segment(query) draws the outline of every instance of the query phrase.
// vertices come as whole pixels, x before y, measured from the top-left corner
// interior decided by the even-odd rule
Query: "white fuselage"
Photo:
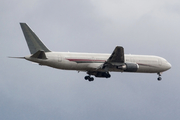
[[[55,68],[67,70],[87,71],[96,71],[98,67],[102,65],[105,61],[107,61],[111,54],[107,54],[89,53],[80,53],[62,52],[45,52],[47,59],[39,59],[30,57],[30,56],[24,58],[30,61],[36,62],[40,64],[40,65],[44,65],[49,66]],[[167,70],[171,68],[171,64],[164,59],[164,58],[156,56],[144,55],[124,55],[125,59],[125,63],[134,63],[138,64],[139,68],[138,68],[137,72],[148,73],[159,73]],[[124,71],[114,68],[109,68],[108,71],[122,72]],[[97,71],[103,71],[105,70],[101,69]]]

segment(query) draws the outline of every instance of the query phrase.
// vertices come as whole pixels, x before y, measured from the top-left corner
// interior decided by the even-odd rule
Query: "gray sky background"
[[[180,0],[85,0],[68,0],[64,1],[46,0],[1,0],[0,3],[0,51],[1,55],[0,70],[0,120],[17,120],[21,119],[26,120],[40,120],[38,119],[49,120],[51,119],[58,120],[117,120],[121,119],[128,120],[155,120],[159,119],[168,120],[180,120],[180,83],[179,70],[180,66],[179,62],[180,56],[179,52],[180,28]],[[89,52],[100,53],[112,53],[116,45],[122,45],[125,49],[125,54],[143,54],[160,56],[165,58],[172,64],[172,68],[162,75],[163,80],[158,83],[156,74],[115,73],[111,73],[112,77],[109,79],[96,78],[94,82],[89,82],[84,80],[85,73],[73,71],[65,71],[37,65],[24,60],[12,59],[8,59],[7,56],[25,56],[30,54],[20,27],[19,22],[26,22],[51,51]]]

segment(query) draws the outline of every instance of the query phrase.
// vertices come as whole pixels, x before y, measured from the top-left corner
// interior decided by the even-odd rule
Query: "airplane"
[[[109,78],[111,77],[110,72],[126,72],[145,73],[157,73],[158,75],[157,81],[158,80],[159,82],[162,78],[161,77],[161,73],[170,69],[171,68],[171,64],[165,59],[161,57],[157,56],[147,55],[136,55],[124,54],[124,48],[121,46],[116,46],[112,54],[89,53],[65,52],[56,52],[50,51],[30,28],[26,23],[20,23],[22,30],[28,46],[31,55],[24,57],[13,57],[16,58],[20,58],[25,59],[32,62],[39,63],[39,65],[42,65],[51,67],[64,70],[75,70],[79,72],[86,72],[87,74],[88,75],[84,77],[84,79],[89,81],[93,81],[94,79],[92,76],[104,78]]]

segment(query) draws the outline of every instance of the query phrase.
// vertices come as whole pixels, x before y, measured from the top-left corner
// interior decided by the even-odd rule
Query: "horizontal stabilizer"
[[[25,57],[9,57],[7,58],[12,58],[21,59],[25,59]]]
[[[38,51],[30,57],[34,58],[43,59],[47,59],[47,58],[44,51],[39,51],[41,50]]]

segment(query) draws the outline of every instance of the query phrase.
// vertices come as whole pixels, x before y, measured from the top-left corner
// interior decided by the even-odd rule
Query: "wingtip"
[[[21,22],[18,24],[27,24],[25,22]]]

